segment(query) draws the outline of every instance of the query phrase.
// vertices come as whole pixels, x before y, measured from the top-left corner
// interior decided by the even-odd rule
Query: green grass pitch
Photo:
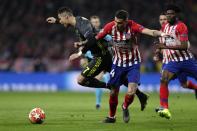
[[[197,131],[197,101],[192,93],[185,94],[181,93],[174,94],[170,94],[170,110],[172,114],[172,119],[168,120],[161,118],[154,112],[154,108],[158,106],[159,102],[159,98],[157,93],[151,93],[147,107],[144,112],[140,111],[140,106],[137,96],[133,104],[130,108],[131,118],[130,122],[126,124],[122,122],[122,114],[120,106],[123,100],[123,93],[120,94],[119,99],[119,104],[116,117],[117,117],[117,122],[114,124],[108,124],[100,122],[108,115],[108,93],[104,93],[102,101],[102,106],[100,110],[95,110],[95,100],[94,93],[75,93],[69,92],[47,93],[30,93],[10,92],[6,93],[0,92],[0,131]],[[45,110],[46,115],[46,119],[44,123],[40,125],[35,124],[31,124],[28,120],[28,114],[30,110],[35,107],[40,107]]]

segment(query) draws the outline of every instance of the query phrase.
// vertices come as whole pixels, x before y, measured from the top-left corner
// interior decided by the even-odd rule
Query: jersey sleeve
[[[188,31],[187,27],[184,23],[180,23],[177,28],[177,32],[178,38],[181,42],[188,41]]]
[[[144,28],[145,27],[133,21],[132,22],[131,27],[135,32],[140,33],[141,33]]]
[[[112,41],[112,36],[110,35],[106,35],[104,38],[105,40],[109,42],[110,41]]]
[[[93,56],[90,50],[88,50],[85,55],[85,57],[87,57],[91,59],[93,59]]]
[[[110,36],[110,31],[111,33],[113,23],[112,22],[107,24],[106,24],[102,30],[97,34],[96,39],[98,40],[104,38],[108,33]]]

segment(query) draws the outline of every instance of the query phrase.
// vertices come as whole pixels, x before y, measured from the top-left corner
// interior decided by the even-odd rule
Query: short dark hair
[[[181,10],[177,5],[173,4],[167,4],[165,8],[165,11],[170,10],[172,10],[176,12],[176,13],[180,13],[181,11]]]
[[[123,10],[118,10],[115,14],[115,16],[116,18],[125,20],[128,19],[129,15],[129,13],[127,11]]]
[[[165,12],[161,12],[160,15],[166,15],[166,13]]]
[[[95,15],[93,15],[89,18],[92,19],[100,19],[99,16]]]
[[[70,8],[66,7],[62,7],[58,9],[58,14],[66,13],[66,15],[73,16],[73,12]]]

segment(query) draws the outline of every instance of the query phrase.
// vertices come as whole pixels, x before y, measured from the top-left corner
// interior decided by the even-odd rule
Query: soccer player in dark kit
[[[53,23],[58,22],[66,27],[71,26],[75,28],[77,34],[80,38],[81,42],[75,42],[74,45],[76,48],[83,47],[80,49],[82,50],[77,53],[72,54],[69,59],[72,60],[77,58],[84,54],[89,50],[90,50],[94,57],[91,61],[84,69],[80,75],[79,75],[77,80],[78,84],[82,85],[83,86],[94,87],[105,88],[109,88],[109,86],[106,86],[106,83],[100,81],[94,78],[97,75],[102,71],[110,71],[111,67],[111,56],[105,45],[97,43],[92,42],[92,38],[94,38],[95,34],[94,30],[90,22],[87,18],[78,16],[77,17],[73,16],[72,10],[66,7],[63,7],[58,10],[58,21],[56,18],[52,17],[47,18],[47,22],[49,23]]]

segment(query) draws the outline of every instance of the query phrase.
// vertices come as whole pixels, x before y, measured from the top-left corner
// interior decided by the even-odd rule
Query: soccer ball
[[[31,110],[29,114],[29,119],[31,123],[36,124],[42,124],[43,123],[45,119],[45,115],[44,111],[40,108],[35,108]]]

